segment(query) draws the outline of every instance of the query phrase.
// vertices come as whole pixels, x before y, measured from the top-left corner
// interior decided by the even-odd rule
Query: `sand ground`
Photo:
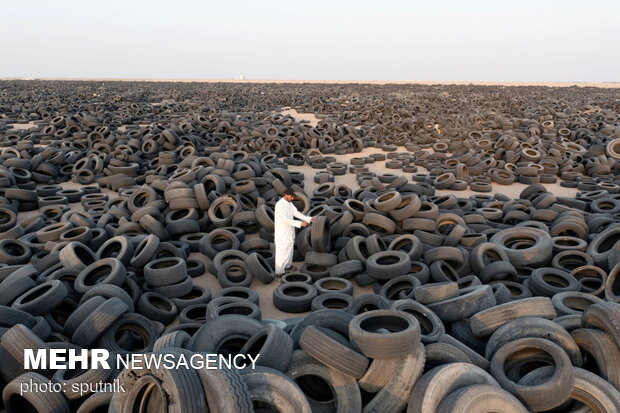
[[[251,286],[259,295],[262,315],[263,319],[285,319],[296,315],[282,312],[273,306],[272,298],[273,290],[281,283],[277,280],[266,286],[255,279]],[[311,197],[315,187],[319,185],[313,181],[315,173],[319,171],[312,168],[308,165],[302,166],[290,166],[290,170],[304,173],[305,192]],[[493,184],[493,193],[500,192],[512,198],[518,198],[520,193],[527,185],[517,183],[507,186]],[[207,273],[193,280],[196,285],[209,288],[214,294],[221,289],[215,276]],[[289,114],[299,120],[305,120],[315,127],[319,120],[313,113],[299,113],[294,109],[285,108],[281,113]],[[342,162],[348,165],[351,158],[370,155],[382,151],[377,148],[366,148],[360,153],[341,155],[334,155],[338,162]],[[576,189],[562,187],[558,184],[547,185],[548,190],[558,196],[576,196]],[[344,176],[335,176],[335,183],[347,185],[354,190],[358,187],[356,179],[354,174],[348,173]],[[370,171],[378,174],[391,173],[399,173],[399,171],[385,168],[385,161],[380,161],[367,165]],[[458,197],[468,197],[477,193],[470,190],[453,192],[449,190],[438,190],[437,193],[441,195],[454,194]],[[354,282],[354,297],[372,292],[372,287],[359,287]],[[69,189],[80,188],[79,184],[70,181],[61,184],[62,188]],[[35,124],[13,124],[13,129],[28,129]],[[29,212],[21,213],[19,218],[23,219],[38,214],[38,210]],[[191,253],[189,257],[199,259],[206,262],[205,257],[199,253]],[[104,188],[102,192],[108,193],[111,198],[117,194]],[[77,210],[83,210],[80,203],[70,205]],[[418,173],[428,173],[423,167],[419,167]],[[403,147],[398,149],[399,153],[408,151]],[[412,174],[406,173],[407,178],[411,181]],[[303,263],[298,262],[294,264],[299,268]],[[247,237],[254,237],[258,235],[254,234]]]

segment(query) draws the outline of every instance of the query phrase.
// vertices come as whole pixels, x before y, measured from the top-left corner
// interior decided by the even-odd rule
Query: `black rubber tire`
[[[304,262],[309,264],[322,266],[331,267],[337,264],[338,262],[337,256],[333,254],[316,252],[317,251],[308,251],[305,255]]]
[[[620,237],[620,226],[616,225],[611,225],[596,235],[588,245],[586,252],[594,261],[596,266],[607,269],[608,260],[613,251],[618,249],[617,245]]]
[[[395,374],[389,376],[389,380],[370,401],[365,405],[364,410],[369,413],[398,413],[403,412],[406,407],[412,392],[413,387],[422,373],[425,363],[425,351],[424,346],[420,345],[415,351],[402,355],[400,359],[400,365]],[[384,360],[377,359],[372,363]]]
[[[255,356],[259,355],[256,365],[272,368],[279,371],[286,371],[293,353],[293,342],[290,336],[279,327],[272,324],[264,327],[255,333],[245,344],[239,352],[243,354]]]
[[[483,355],[486,347],[486,340],[480,339],[475,336],[471,330],[468,319],[461,319],[451,323],[449,328],[449,332],[452,337],[470,348],[478,354]]]
[[[387,280],[408,273],[411,267],[411,260],[408,254],[401,251],[383,251],[370,256],[366,262],[366,268],[370,276],[376,279],[383,280]]]
[[[185,348],[190,341],[191,337],[187,332],[180,330],[164,334],[157,339],[153,345],[153,351],[158,351],[169,348]]]
[[[207,410],[206,397],[197,371],[190,368],[168,369],[151,367],[142,369],[126,369],[121,372],[117,379],[120,384],[125,388],[127,392],[116,392],[112,398],[109,409],[109,413],[122,413],[133,411],[142,405],[148,410],[151,405],[151,409],[167,411],[171,413],[200,413]],[[159,392],[158,397],[154,394],[147,400],[143,394],[144,387],[156,385]],[[180,357],[182,350],[174,350],[168,349],[165,353],[171,357]],[[159,399],[159,403],[155,400]]]
[[[503,280],[516,281],[518,274],[516,269],[510,262],[506,261],[496,261],[487,265],[478,273],[478,277],[483,284],[487,284],[494,280]]]
[[[551,299],[558,315],[558,316],[569,315],[581,315],[586,308],[591,305],[603,302],[603,300],[591,294],[576,291],[574,292],[566,292],[555,294]]]
[[[79,305],[81,305],[91,298],[97,296],[107,299],[115,297],[123,301],[127,306],[130,312],[134,312],[134,302],[131,296],[124,290],[120,287],[110,284],[98,284],[88,290],[80,299]]]
[[[598,376],[586,370],[579,368],[575,368],[575,382],[571,395],[571,399],[581,402],[591,410],[607,413],[616,412],[620,403],[620,392],[605,380]]]
[[[327,252],[331,249],[330,240],[330,229],[329,220],[324,216],[314,217],[314,220],[310,226],[310,243],[313,250],[319,253],[323,253]]]
[[[464,413],[491,409],[494,411],[503,411],[517,413],[528,413],[528,409],[514,396],[506,391],[493,385],[481,385],[466,386],[451,393],[443,399],[437,410],[437,413]]]
[[[389,218],[378,213],[373,212],[369,212],[364,215],[362,222],[371,232],[378,234],[382,236],[386,235],[393,234],[396,229],[396,223]]]
[[[76,412],[77,413],[95,413],[104,411],[108,411],[111,400],[114,393],[110,392],[99,392],[91,395],[80,405]]]
[[[411,234],[405,234],[394,238],[388,246],[388,250],[393,251],[400,251],[404,252],[408,255],[412,261],[420,258],[423,252],[423,245],[421,241],[415,235]]]
[[[160,294],[151,292],[143,293],[137,303],[137,311],[149,319],[162,322],[167,325],[175,319],[178,313],[178,308],[171,299]]]
[[[412,275],[407,274],[393,278],[381,286],[378,294],[389,300],[396,300],[400,299],[413,298],[414,292],[416,290],[421,286],[420,280]]]
[[[91,251],[89,247],[80,242],[72,241],[59,250],[59,259],[61,264],[66,268],[81,270],[95,262],[97,259],[96,255]]]
[[[407,413],[428,413],[435,412],[443,400],[451,393],[461,388],[468,386],[482,384],[486,384],[499,387],[497,381],[489,374],[480,368],[474,365],[465,363],[450,363],[432,369],[423,375],[416,383],[410,396],[407,409]]]
[[[353,285],[347,280],[343,278],[337,277],[329,277],[318,280],[313,284],[317,291],[319,295],[329,293],[339,293],[353,296]]]
[[[129,310],[127,305],[117,298],[110,298],[94,309],[92,313],[87,314],[83,321],[79,325],[71,337],[72,342],[84,348],[86,348],[94,342],[98,338],[120,317]]]
[[[363,390],[369,393],[377,393],[387,385],[403,366],[403,358],[390,358],[388,359],[376,359],[371,362],[365,374],[358,381],[359,387]]]
[[[259,320],[261,319],[261,312],[259,306],[253,303],[237,300],[234,301],[215,306],[212,311],[210,308],[207,312],[207,319],[215,318],[230,314],[241,315]]]
[[[620,350],[610,335],[603,331],[596,329],[588,329],[581,328],[571,331],[571,335],[582,353],[587,354],[590,361],[596,363],[598,375],[610,383],[617,389],[620,385],[620,371],[616,367],[620,361]]]
[[[586,308],[582,315],[582,324],[584,328],[589,328],[594,327],[605,331],[611,335],[615,340],[616,344],[620,346],[620,304],[604,302],[592,305]]]
[[[16,299],[23,294],[29,291],[37,286],[36,282],[31,277],[38,273],[35,267],[29,266],[23,266],[23,267],[15,271],[4,279],[0,284],[0,305],[10,305]]]
[[[187,272],[187,273],[190,277],[195,278],[200,276],[204,274],[205,272],[205,266],[204,262],[198,259],[189,258],[186,260]]]
[[[199,369],[198,374],[200,378],[208,407],[210,412],[233,413],[251,413],[254,411],[250,392],[248,387],[238,371],[224,367],[221,369]]]
[[[553,248],[551,237],[548,233],[536,228],[517,227],[501,230],[491,237],[490,242],[495,244],[501,248],[508,257],[509,261],[516,266],[530,265],[531,266],[540,266],[550,261]],[[511,243],[520,240],[527,240],[529,248],[525,248],[513,249],[508,246]]]
[[[578,280],[567,272],[556,268],[542,267],[533,271],[529,279],[528,287],[535,295],[540,296],[551,297],[558,293],[570,291],[578,291],[580,288],[580,284]]]
[[[184,281],[188,275],[185,260],[177,257],[167,257],[154,260],[149,262],[143,269],[146,283],[151,287],[159,287],[173,285]]]
[[[378,210],[387,213],[395,209],[399,206],[402,201],[402,198],[399,192],[393,191],[389,191],[379,196],[373,200],[373,206]]]
[[[118,286],[121,286],[125,280],[127,273],[125,266],[123,265],[121,261],[115,258],[108,258],[99,260],[81,270],[74,283],[74,288],[76,292],[84,294],[91,288],[98,284],[110,284]]]
[[[521,300],[511,301],[505,304],[498,305],[479,312],[470,317],[469,322],[470,327],[474,335],[478,337],[482,337],[489,336],[501,326],[515,319],[525,317],[536,317],[545,318],[551,320],[558,316],[550,299],[546,297],[534,297]]]
[[[351,377],[358,378],[363,376],[369,364],[368,358],[347,346],[335,340],[327,335],[322,331],[313,326],[310,326],[304,329],[299,341],[299,345],[305,352],[325,365]]]
[[[218,282],[222,288],[235,287],[249,287],[252,282],[252,275],[245,261],[238,260],[229,260],[225,262],[220,266],[219,265],[217,276]]]
[[[139,314],[133,313],[128,313],[120,316],[101,336],[97,345],[108,350],[113,353],[143,353],[152,351],[153,345],[158,335],[155,329],[153,322],[147,318]],[[138,341],[141,341],[142,345],[138,345]]]
[[[284,374],[276,370],[263,367],[259,367],[255,370],[247,369],[240,371],[242,377],[249,389],[250,396],[253,402],[259,405],[267,405],[267,411],[306,413],[311,413],[311,408],[305,396],[301,390],[293,380]]]
[[[290,335],[293,340],[295,348],[299,347],[299,340],[305,328],[312,326],[319,328],[326,328],[335,331],[348,339],[349,326],[350,322],[353,318],[353,315],[342,311],[330,309],[323,310],[319,310],[311,313],[296,323],[291,332]]]
[[[86,300],[78,306],[78,308],[69,315],[66,320],[64,324],[64,332],[69,338],[84,320],[88,314],[90,314],[98,307],[106,301],[106,298],[100,296],[96,296]]]
[[[421,332],[420,339],[423,344],[428,344],[439,341],[445,332],[445,328],[442,322],[436,314],[425,306],[417,302],[409,299],[394,301],[391,306],[392,310],[403,311],[415,316],[419,323]]]
[[[193,285],[191,290],[186,294],[179,297],[172,297],[171,299],[178,309],[182,310],[190,306],[199,304],[208,303],[212,300],[212,293],[208,288],[199,286]]]
[[[525,317],[513,320],[507,323],[495,331],[488,340],[484,355],[490,361],[497,350],[497,349],[506,344],[525,337],[542,338],[550,341],[560,346],[569,357],[573,365],[579,367],[583,364],[582,356],[579,348],[567,330],[557,323],[549,320],[535,317]]]
[[[179,317],[179,322],[184,324],[187,323],[205,323],[209,319],[216,317],[212,315],[208,316],[207,315],[209,305],[205,303],[202,303],[189,306],[185,308],[180,312]],[[220,308],[219,304],[217,308]]]
[[[397,221],[402,221],[415,215],[419,211],[421,204],[421,200],[417,195],[413,194],[403,195],[401,202],[393,209],[388,212],[393,219]]]
[[[538,338],[522,338],[506,344],[498,349],[491,360],[491,372],[493,376],[504,389],[517,396],[526,404],[529,409],[536,411],[550,410],[561,405],[568,400],[572,391],[575,379],[575,374],[569,358],[561,347],[549,341]],[[509,378],[505,370],[507,362],[514,366],[519,362],[526,362],[528,358],[540,356],[542,354],[553,359],[555,369],[552,377],[537,385],[523,385],[516,383]]]
[[[349,335],[352,341],[362,352],[366,356],[372,358],[388,358],[397,356],[414,350],[420,342],[420,325],[417,318],[403,311],[389,310],[376,310],[357,315],[351,322],[349,326]],[[389,331],[389,334],[383,334],[376,331],[380,329],[385,329]]]
[[[455,363],[459,362],[473,364],[471,359],[462,351],[458,348],[450,344],[442,342],[437,342],[426,345],[426,362],[425,366],[428,370],[438,366],[450,363]]]
[[[209,258],[213,258],[220,252],[228,250],[238,250],[241,245],[241,243],[235,234],[228,230],[223,228],[219,228],[210,232],[200,240],[200,251]]]
[[[230,288],[223,289],[219,291],[213,295],[213,299],[221,297],[237,297],[254,303],[259,305],[259,296],[257,292],[249,288],[245,287],[228,287]]]
[[[0,241],[0,262],[10,265],[24,264],[28,262],[32,254],[30,247],[25,243],[19,240],[13,239],[4,239]]]
[[[37,350],[47,350],[48,346],[31,330],[23,325],[18,324],[7,330],[2,336],[2,348],[15,360],[22,366],[25,367],[24,360],[25,360],[24,349],[31,349],[36,353]],[[49,373],[49,371],[38,371],[44,373]]]
[[[135,247],[134,251],[133,256],[130,261],[131,266],[140,268],[145,266],[155,255],[159,247],[160,243],[160,239],[156,236],[152,234],[150,234],[140,241],[140,243]]]
[[[355,276],[363,271],[363,264],[358,260],[346,260],[348,261],[343,261],[328,268],[329,277],[349,278]]]
[[[176,284],[163,286],[159,287],[152,287],[153,291],[173,299],[183,297],[189,294],[192,290],[194,288],[192,278],[187,275],[184,280]]]
[[[293,379],[304,393],[313,411],[321,411],[326,407],[337,413],[362,412],[362,400],[359,388],[355,379],[325,366],[300,349],[293,353],[286,375]],[[326,385],[316,380],[319,377]]]
[[[354,301],[353,297],[351,295],[339,293],[333,292],[335,293],[327,293],[316,296],[313,300],[311,304],[311,311],[316,311],[324,309],[334,309],[346,311],[350,311],[353,305]]]
[[[315,287],[302,282],[283,283],[273,291],[273,303],[275,307],[282,311],[292,313],[300,313],[310,310],[312,301],[318,294]]]
[[[295,273],[289,273],[284,275],[281,279],[281,283],[299,282],[303,282],[309,284],[313,284],[313,281],[309,274],[302,273],[297,272]]]
[[[61,303],[67,296],[69,292],[63,282],[59,280],[52,280],[38,285],[34,288],[18,297],[12,304],[12,308],[19,310],[24,311],[33,315],[40,315],[48,312]]]
[[[414,295],[415,300],[420,303],[426,305],[452,298],[457,296],[459,291],[458,284],[453,282],[444,282],[442,283],[426,284],[415,289]]]
[[[110,258],[118,258],[125,266],[129,265],[134,253],[134,245],[124,236],[115,236],[105,241],[97,251],[96,255],[97,259]]]
[[[245,262],[249,270],[253,276],[264,284],[268,284],[272,282],[275,278],[274,270],[268,262],[264,257],[255,252],[248,255]]]
[[[427,305],[443,322],[450,322],[469,317],[478,312],[492,307],[496,304],[492,289],[489,285],[469,287],[458,291],[460,296]]]
[[[193,336],[187,346],[190,351],[205,353],[218,353],[222,351],[223,346],[229,345],[228,341],[233,341],[232,345],[239,351],[251,336],[263,328],[263,324],[258,320],[248,317],[237,315],[224,315],[208,321],[200,327],[198,331]]]
[[[359,314],[370,311],[384,309],[389,309],[390,305],[389,301],[384,297],[380,295],[376,294],[365,294],[355,298],[354,303],[350,310],[351,314]]]
[[[500,261],[509,261],[508,257],[502,248],[490,242],[486,242],[477,245],[469,254],[471,268],[474,274],[479,275],[485,267],[492,263]]]

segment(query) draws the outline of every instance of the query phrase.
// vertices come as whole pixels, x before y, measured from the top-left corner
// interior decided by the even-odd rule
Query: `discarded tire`
[[[0,81],[0,374],[6,411],[183,411],[245,412],[268,410],[311,412],[471,412],[487,402],[497,411],[580,411],[582,404],[593,411],[617,412],[619,403],[620,280],[620,152],[617,101],[614,89],[524,88],[517,99],[495,87],[397,85],[351,85],[173,84],[36,81]],[[165,354],[177,358],[208,352],[223,356],[260,355],[257,369],[148,369],[102,370],[23,369],[23,349],[106,348],[114,354]],[[309,227],[295,232],[292,270],[278,280],[275,275],[274,205],[289,186],[297,193],[296,208],[315,219]],[[127,388],[124,394],[88,393],[82,397],[71,391],[17,394],[23,381],[64,383],[110,381],[117,375]],[[316,123],[303,122],[278,110],[286,101],[298,111],[318,114]],[[499,185],[520,186],[517,198],[503,195]],[[355,185],[343,185],[340,177],[348,173]],[[311,176],[300,171],[304,164],[316,170]],[[555,182],[569,193],[561,197]],[[495,110],[481,109],[482,99]]]

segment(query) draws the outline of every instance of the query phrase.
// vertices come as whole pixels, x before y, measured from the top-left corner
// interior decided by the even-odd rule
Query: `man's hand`
[[[303,228],[309,225],[307,222],[303,221],[301,221],[301,227]]]
[[[315,217],[311,217],[310,221],[311,223],[315,221]]]

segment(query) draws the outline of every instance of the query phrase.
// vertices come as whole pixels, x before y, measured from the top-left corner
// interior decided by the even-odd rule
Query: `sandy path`
[[[296,119],[297,121],[307,123],[313,127],[317,127],[319,120],[313,113],[301,113],[297,112],[297,110],[289,108],[284,108],[280,113],[283,115],[289,115]]]

